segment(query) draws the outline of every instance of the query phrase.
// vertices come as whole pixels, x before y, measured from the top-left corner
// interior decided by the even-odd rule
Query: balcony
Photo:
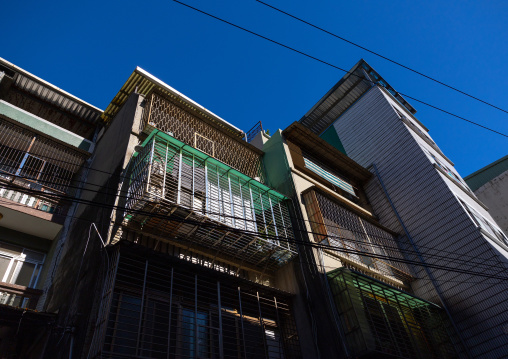
[[[345,267],[353,268],[398,287],[405,287],[413,278],[408,267],[403,263],[403,258],[398,249],[397,242],[392,234],[357,215],[334,201],[315,189],[309,189],[303,195],[305,205],[314,237],[317,242],[330,246],[329,251],[339,258]]]
[[[0,119],[0,198],[1,204],[14,206],[19,210],[25,209],[29,210],[33,209],[52,214],[65,214],[66,206],[62,198],[69,194],[70,185],[73,177],[85,161],[86,155],[78,151],[68,147],[48,138],[4,120]]]
[[[269,270],[274,270],[283,265],[296,256],[296,252],[287,205],[287,198],[259,182],[237,171],[214,158],[188,145],[165,133],[154,130],[144,142],[142,149],[134,155],[129,168],[131,173],[124,222],[125,226],[165,238],[173,244],[205,250],[213,255],[220,254],[231,257],[239,263],[246,263]]]
[[[328,279],[339,318],[339,322],[342,327],[352,357],[359,358],[386,358],[429,359],[454,358],[458,357],[447,330],[451,324],[445,322],[443,310],[435,304],[423,300],[354,271],[345,268],[341,268],[327,273]]]
[[[0,304],[3,305],[32,309],[36,308],[38,300],[42,294],[42,290],[27,287],[8,283],[0,282]]]

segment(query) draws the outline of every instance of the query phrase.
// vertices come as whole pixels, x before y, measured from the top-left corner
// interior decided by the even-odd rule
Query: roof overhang
[[[361,59],[358,63],[317,102],[299,121],[313,132],[319,135],[322,133],[334,122],[354,103],[375,85],[383,87],[403,106],[413,115],[417,111],[375,71],[365,60]]]
[[[145,96],[152,92],[153,90],[157,90],[171,97],[175,98],[212,121],[240,138],[244,137],[245,133],[241,130],[212,112],[189,98],[151,74],[139,67],[137,67],[124,84],[120,90],[107,107],[101,118],[108,124],[112,121],[131,93],[135,92]]]
[[[331,167],[345,173],[363,183],[372,177],[372,173],[341,152],[300,123],[295,122],[282,132],[283,136],[288,140],[296,144],[303,150],[321,160]]]
[[[97,123],[103,111],[96,107],[67,92],[48,82],[11,63],[0,57],[0,72],[3,72],[13,80],[12,85],[19,89],[60,109],[88,123],[93,124]]]

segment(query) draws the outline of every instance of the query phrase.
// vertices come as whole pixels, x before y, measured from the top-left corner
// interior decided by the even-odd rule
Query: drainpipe
[[[390,197],[382,179],[375,163],[374,162],[371,166],[373,169],[377,178],[390,205],[403,229],[404,232],[408,238],[410,243],[418,257],[431,281],[432,284],[437,293],[442,306],[447,314],[458,337],[465,351],[468,358],[472,358],[471,354],[460,332],[457,327],[455,322],[444,300],[443,295],[434,277],[429,268],[428,268],[422,255],[405,225],[396,208]]]

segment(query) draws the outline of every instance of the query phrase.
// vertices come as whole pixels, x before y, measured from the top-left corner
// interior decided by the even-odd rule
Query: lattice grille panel
[[[367,221],[316,191],[310,191],[305,194],[305,203],[309,216],[310,223],[316,239],[337,248],[337,252],[355,262],[377,270],[385,275],[392,276],[404,281],[411,280],[409,268],[404,263],[376,258],[368,255],[371,254],[403,259],[398,249],[397,244],[393,235]]]
[[[259,177],[263,183],[264,176],[261,156],[253,150],[247,147],[242,139],[234,139],[196,116],[186,111],[166,98],[156,93],[147,96],[141,131],[148,125],[152,126],[166,133],[171,133],[175,138],[212,156],[252,178]]]

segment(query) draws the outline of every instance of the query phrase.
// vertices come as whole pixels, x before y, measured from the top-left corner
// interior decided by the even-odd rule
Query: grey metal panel
[[[492,274],[508,268],[506,257],[502,256],[486,241],[462,207],[443,178],[434,167],[406,126],[400,120],[380,89],[373,88],[339,118],[334,126],[349,156],[365,167],[376,164],[391,197],[405,224],[421,251],[427,263],[434,263],[454,268],[474,270]],[[503,326],[508,320],[503,313],[508,313],[508,285],[505,281],[492,284],[496,281],[480,277],[433,269],[433,273],[456,323],[466,339],[466,343],[475,357],[500,357],[501,346],[508,346],[508,337],[503,331]],[[390,207],[383,200],[377,201],[381,196],[376,180],[372,179],[366,189],[376,213],[384,225],[393,227],[396,221]],[[413,288],[416,294],[428,300],[435,300],[435,294],[428,279],[415,281]],[[417,268],[416,272],[423,278],[423,270]],[[490,269],[484,264],[491,264]]]

